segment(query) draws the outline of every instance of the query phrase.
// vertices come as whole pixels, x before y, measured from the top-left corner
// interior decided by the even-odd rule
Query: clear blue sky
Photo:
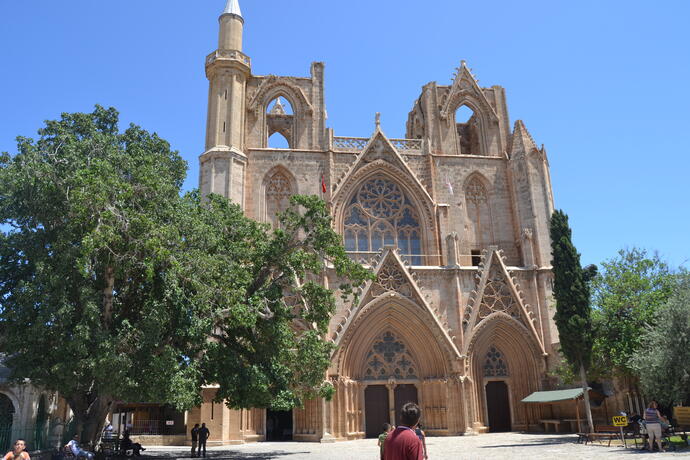
[[[560,1],[360,0],[338,1],[308,0],[240,0],[245,20],[245,52],[252,57],[253,73],[308,76],[310,61],[325,61],[328,123],[338,135],[369,136],[373,130],[374,112],[381,111],[383,130],[391,137],[404,137],[406,117],[423,84],[433,80],[447,85],[461,59],[466,59],[483,86],[500,85],[506,88],[511,120],[523,119],[536,141],[548,148],[556,205],[569,213],[575,240],[585,263],[597,263],[614,255],[619,248],[634,245],[658,251],[675,266],[690,258],[690,208],[687,182],[690,174],[690,1]],[[169,140],[190,164],[186,188],[197,187],[197,158],[203,148],[207,90],[203,64],[205,55],[217,47],[217,19],[225,0],[0,0],[0,151],[14,152],[16,135],[33,136],[44,120],[57,118],[61,112],[90,111],[95,103],[120,109],[123,125],[133,121]]]

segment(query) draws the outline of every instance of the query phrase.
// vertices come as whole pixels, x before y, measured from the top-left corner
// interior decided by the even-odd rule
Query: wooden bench
[[[562,421],[557,419],[542,419],[538,421],[543,424],[545,432],[549,433],[549,428],[548,430],[549,425],[553,425],[553,432],[558,432],[559,430],[559,426]]]
[[[599,440],[603,444],[604,439],[608,439],[608,445],[610,448],[611,441],[614,439],[620,439],[620,428],[618,427],[607,425],[596,425],[593,433],[578,433],[578,443],[584,441],[585,445],[589,442],[594,442],[594,440]]]

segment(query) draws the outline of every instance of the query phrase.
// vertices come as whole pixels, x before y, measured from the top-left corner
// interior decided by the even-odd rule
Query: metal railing
[[[131,435],[159,435],[163,434],[163,428],[164,421],[160,420],[137,420],[135,419],[132,424],[132,426],[128,428]]]

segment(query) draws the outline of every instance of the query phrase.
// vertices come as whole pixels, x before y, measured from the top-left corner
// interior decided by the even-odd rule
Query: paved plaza
[[[587,446],[575,443],[575,435],[501,433],[467,437],[428,438],[429,460],[462,459],[552,459],[564,460],[577,459],[631,459],[638,460],[669,457],[678,458],[690,458],[690,447],[678,452],[652,453],[619,447],[608,447],[596,444]],[[269,442],[241,445],[209,448],[207,456],[210,460],[241,459],[264,460],[274,459],[279,460],[375,460],[379,458],[376,440],[370,439],[330,444],[304,443],[291,442],[285,443]],[[154,447],[145,451],[146,456],[181,458],[189,458],[189,448],[177,447]]]

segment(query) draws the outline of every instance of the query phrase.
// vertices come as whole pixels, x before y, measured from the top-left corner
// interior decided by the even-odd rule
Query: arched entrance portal
[[[293,438],[293,414],[292,410],[288,411],[276,411],[266,410],[266,441],[291,441]]]
[[[401,424],[401,420],[400,416],[402,407],[409,402],[418,403],[418,394],[417,387],[412,384],[404,384],[396,386],[394,391],[395,407],[395,416],[396,426]]]
[[[489,381],[485,386],[486,394],[489,432],[506,432],[511,431],[512,427],[511,425],[510,406],[508,388],[505,381]]]
[[[5,394],[0,394],[0,451],[4,453],[10,449],[12,440],[12,426],[15,409],[10,399]]]
[[[365,390],[365,429],[367,438],[375,438],[382,432],[383,424],[389,423],[389,415],[390,411],[388,389],[385,385],[368,385]]]

